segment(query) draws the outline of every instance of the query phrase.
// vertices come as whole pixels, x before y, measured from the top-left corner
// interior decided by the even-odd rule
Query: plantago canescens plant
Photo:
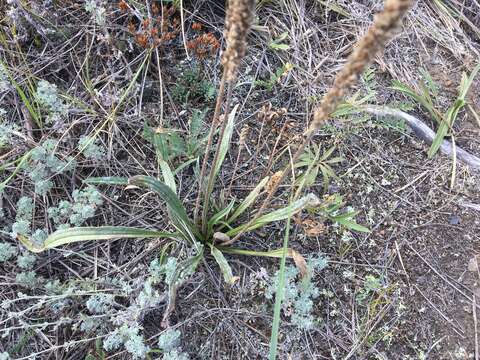
[[[209,249],[211,254],[218,264],[226,282],[233,285],[236,279],[223,253],[273,257],[279,257],[283,254],[277,250],[264,252],[232,248],[225,245],[219,246],[218,241],[227,243],[230,238],[240,233],[262,227],[270,223],[286,219],[306,208],[317,207],[321,201],[313,194],[309,194],[293,201],[284,207],[265,214],[249,224],[236,224],[238,218],[255,203],[256,199],[264,193],[264,188],[270,180],[268,176],[259,182],[245,199],[236,206],[234,202],[214,214],[209,204],[209,199],[213,189],[215,179],[229,149],[234,127],[234,121],[238,105],[229,110],[231,94],[237,71],[241,61],[247,50],[246,40],[253,14],[255,1],[251,0],[232,0],[227,13],[226,29],[227,47],[223,57],[224,72],[220,87],[199,181],[200,186],[199,199],[205,194],[201,219],[195,219],[198,208],[194,211],[194,219],[190,218],[189,213],[178,196],[175,178],[163,151],[157,151],[157,159],[164,182],[153,177],[145,176],[134,176],[130,178],[110,177],[86,179],[85,183],[96,185],[114,185],[129,188],[145,188],[157,194],[166,204],[170,224],[175,231],[162,231],[122,226],[76,227],[58,230],[47,237],[41,245],[25,235],[19,234],[20,241],[31,251],[40,252],[60,246],[77,242],[93,240],[105,240],[125,238],[171,238],[191,246],[193,252],[179,266],[175,276],[182,280],[186,273],[190,274],[203,258],[204,248]],[[206,184],[202,180],[206,173],[206,167],[210,150],[219,125],[218,141]],[[164,318],[164,323],[168,324],[168,315],[172,311],[177,285],[169,289],[169,303]],[[303,258],[290,248],[288,252],[303,273],[305,268]],[[228,83],[228,92],[224,111],[225,115],[221,121],[218,120],[223,102],[223,86]],[[154,141],[155,146],[159,145]]]

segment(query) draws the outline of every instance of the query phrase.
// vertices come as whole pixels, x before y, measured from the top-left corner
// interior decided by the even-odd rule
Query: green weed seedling
[[[284,43],[284,42],[288,37],[288,32],[284,32],[278,36],[279,37],[273,40],[268,44],[269,48],[276,51],[280,50],[282,51],[286,51],[290,49],[290,47],[289,45]]]
[[[190,102],[210,102],[215,98],[216,90],[214,84],[205,79],[199,67],[195,66],[194,67],[188,68],[183,71],[179,77],[172,91],[173,98],[182,104],[185,105]]]
[[[257,80],[255,81],[255,85],[265,89],[268,91],[272,91],[274,87],[280,80],[283,77],[289,72],[293,69],[293,65],[289,63],[287,63],[282,66],[277,68],[275,72],[271,74],[269,79],[263,80]]]
[[[293,166],[296,168],[310,168],[310,171],[304,171],[296,180],[296,185],[302,187],[304,186],[308,188],[314,184],[320,173],[322,174],[324,193],[327,190],[330,180],[337,177],[331,166],[344,160],[340,157],[333,157],[331,156],[335,150],[334,146],[322,153],[320,145],[314,144],[307,148],[304,154],[300,157],[298,162]]]
[[[144,138],[150,142],[154,147],[156,153],[157,161],[164,161],[170,163],[179,158],[186,161],[179,166],[174,172],[175,173],[181,169],[191,164],[191,160],[195,160],[203,154],[205,144],[207,140],[207,135],[202,131],[203,125],[203,121],[207,113],[208,109],[200,110],[194,109],[189,122],[189,128],[187,132],[175,129],[163,128],[154,128],[145,124],[144,129]]]

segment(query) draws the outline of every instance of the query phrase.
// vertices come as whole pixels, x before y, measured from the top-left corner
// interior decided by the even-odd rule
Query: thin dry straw
[[[393,37],[400,26],[403,16],[408,12],[414,1],[412,0],[386,0],[383,11],[376,16],[373,23],[363,37],[356,45],[354,50],[341,70],[336,76],[332,87],[323,98],[318,107],[316,107],[311,124],[305,132],[303,137],[303,141],[291,159],[294,164],[302,154],[314,135],[335,110],[346,93],[373,60],[378,53],[383,50],[388,41]],[[267,197],[256,214],[248,223],[245,227],[247,230],[263,212],[270,203],[276,191],[285,178],[290,172],[290,168],[288,165],[282,172],[281,176],[268,193]],[[236,240],[244,233],[241,232],[228,242],[232,243]]]
[[[236,173],[238,169],[239,164],[242,151],[246,143],[246,140],[248,135],[249,129],[248,125],[245,125],[241,130],[238,145],[238,151],[234,167],[231,178],[226,194],[225,198],[229,199],[228,198],[230,194],[233,183],[234,182]]]

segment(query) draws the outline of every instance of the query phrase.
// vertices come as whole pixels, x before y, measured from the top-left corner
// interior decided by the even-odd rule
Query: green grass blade
[[[0,193],[3,192],[3,191],[8,184],[16,175],[23,167],[24,164],[29,160],[32,150],[27,151],[19,160],[16,160],[20,162],[18,164],[10,176],[5,179],[1,184],[0,182]],[[3,172],[3,168],[0,168],[2,170]]]
[[[449,109],[446,114],[445,119],[440,125],[438,129],[434,139],[433,138],[432,144],[428,152],[428,157],[431,158],[436,154],[442,143],[445,136],[447,135],[448,131],[453,125],[457,117],[459,112],[465,105],[465,101],[459,97],[455,102]]]
[[[448,132],[449,126],[450,125],[445,122],[443,122],[439,127],[436,133],[428,152],[428,157],[431,158],[437,153],[444,139]]]
[[[227,223],[231,223],[232,222],[242,214],[244,213],[246,209],[252,205],[258,197],[261,191],[269,181],[269,177],[265,177],[264,179],[260,181],[257,185],[249,194],[240,205],[236,208],[234,212],[227,221]]]
[[[174,237],[173,233],[129,227],[117,226],[104,226],[100,227],[75,227],[62,230],[58,230],[50,235],[41,246],[35,243],[30,239],[24,236],[19,235],[19,239],[26,248],[31,251],[37,253],[64,245],[79,242],[94,240],[107,240],[125,238],[147,238]]]
[[[277,355],[278,339],[279,330],[280,322],[281,308],[284,297],[285,281],[285,269],[287,253],[291,218],[288,216],[285,232],[282,250],[282,254],[279,273],[279,278],[275,296],[274,314],[271,333],[270,341],[269,360],[275,360]]]
[[[440,125],[435,137],[430,148],[428,152],[428,157],[431,158],[437,153],[442,143],[444,138],[447,134],[449,129],[451,129],[460,111],[466,104],[465,98],[476,76],[480,70],[480,63],[474,69],[470,75],[463,74],[460,86],[459,93],[458,97],[454,103],[448,110],[444,121]]]
[[[213,246],[211,246],[211,253],[214,258],[219,266],[224,278],[225,282],[230,285],[234,285],[234,284],[238,279],[238,277],[233,276],[232,270],[226,259],[220,250],[219,250]]]
[[[288,206],[284,208],[279,209],[272,212],[259,217],[253,224],[246,228],[246,224],[240,226],[231,230],[226,233],[230,238],[242,232],[248,231],[259,228],[269,223],[287,219],[296,213],[313,204],[318,203],[318,198],[313,194],[309,194],[293,202]]]
[[[474,69],[470,75],[470,76],[462,78],[462,82],[461,82],[459,94],[459,98],[464,100],[475,78],[480,70],[480,62]]]
[[[428,99],[422,96],[408,86],[398,81],[394,80],[391,89],[399,91],[421,104],[432,116],[436,121],[440,125],[443,121],[443,117],[439,112]]]
[[[151,51],[148,51],[142,62],[137,69],[137,70],[131,79],[129,84],[120,97],[114,108],[102,123],[100,124],[88,135],[90,139],[78,150],[81,152],[93,141],[95,140],[100,133],[104,130],[107,125],[112,125],[116,119],[116,115],[133,88],[137,84],[137,80],[141,73],[148,64],[150,60]]]
[[[14,87],[31,116],[36,125],[40,128],[42,128],[42,125],[39,113],[37,112],[27,96],[23,90],[18,83],[17,83],[5,64],[1,60],[0,62],[0,66],[4,69],[8,76],[9,80]]]
[[[164,160],[168,160],[169,158],[169,151],[168,147],[167,140],[168,133],[157,133],[154,129],[153,134],[153,143],[157,157],[157,161]]]
[[[219,223],[218,222],[229,214],[232,209],[234,205],[234,201],[232,201],[228,206],[223,209],[213,216],[212,217],[208,222],[208,236],[212,235],[213,230],[213,226],[214,226]]]

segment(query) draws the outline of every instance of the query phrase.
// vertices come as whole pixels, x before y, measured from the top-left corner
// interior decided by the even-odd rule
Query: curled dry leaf
[[[213,240],[216,242],[222,243],[226,243],[230,241],[230,237],[226,234],[221,232],[215,232],[213,235]]]
[[[288,249],[288,256],[292,258],[293,259],[296,266],[300,272],[302,279],[304,279],[308,277],[309,276],[309,272],[305,258],[299,253],[296,251],[292,249]]]
[[[318,236],[324,233],[327,227],[323,224],[311,219],[306,219],[305,221],[304,219],[302,226],[304,230],[306,235],[309,237],[313,237]]]
[[[326,228],[325,224],[309,218],[303,219],[299,217],[294,217],[294,220],[297,225],[301,226],[305,233],[308,237],[315,237],[325,233],[326,229]]]
[[[257,119],[262,122],[266,122],[267,124],[271,124],[282,117],[288,112],[286,108],[282,108],[277,110],[272,109],[272,103],[268,103],[262,106],[262,107],[257,114]]]

